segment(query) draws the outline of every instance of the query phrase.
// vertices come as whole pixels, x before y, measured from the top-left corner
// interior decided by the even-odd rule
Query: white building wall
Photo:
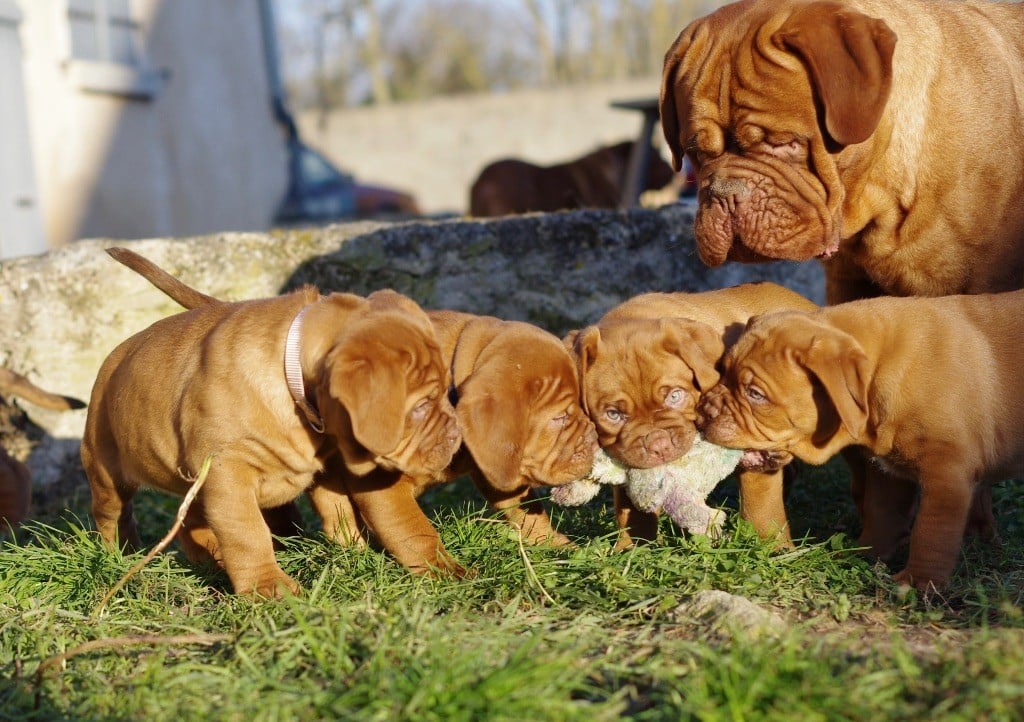
[[[21,14],[12,0],[0,0],[0,207],[0,259],[35,254],[46,250],[46,246],[31,154],[22,75],[22,51],[18,33]]]
[[[139,21],[139,49],[146,65],[143,85],[157,88],[151,98],[132,95],[132,87],[119,88],[117,68],[104,68],[72,59],[67,0],[21,0],[23,45],[32,146],[48,242],[51,248],[85,237],[131,238],[190,235],[221,231],[265,229],[286,188],[287,165],[283,139],[271,113],[257,1],[246,0],[130,0],[133,17]]]

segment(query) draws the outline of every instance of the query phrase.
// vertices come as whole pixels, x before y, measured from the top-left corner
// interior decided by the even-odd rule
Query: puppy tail
[[[0,392],[6,395],[19,397],[41,407],[56,410],[69,410],[85,408],[86,404],[77,398],[50,393],[36,386],[25,377],[6,369],[0,368]]]
[[[192,309],[203,306],[223,303],[218,299],[204,294],[188,286],[144,257],[130,250],[120,247],[107,248],[106,253],[123,265],[136,272],[177,303],[187,309]]]

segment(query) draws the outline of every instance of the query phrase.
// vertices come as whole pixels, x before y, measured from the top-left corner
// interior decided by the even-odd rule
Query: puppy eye
[[[620,423],[624,421],[625,415],[619,410],[613,407],[606,410],[605,415],[606,418],[613,423]]]
[[[672,408],[675,408],[681,405],[686,399],[686,392],[680,388],[674,388],[669,391],[665,398],[665,406]]]
[[[424,399],[414,407],[410,413],[413,420],[416,421],[420,421],[426,417],[432,405],[433,401],[431,398]]]
[[[751,385],[747,385],[744,390],[746,397],[753,403],[763,403],[767,402],[767,397],[762,391],[755,386]]]
[[[567,412],[562,414],[551,419],[550,425],[560,427],[565,425],[568,421],[569,417],[569,413]]]

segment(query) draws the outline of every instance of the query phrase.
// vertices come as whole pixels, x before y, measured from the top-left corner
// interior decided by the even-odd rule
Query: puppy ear
[[[331,416],[329,410],[324,408],[324,403],[339,403],[348,414],[353,435],[360,444],[375,455],[383,455],[395,450],[401,441],[405,426],[406,370],[398,364],[379,362],[373,365],[367,359],[355,359],[341,364],[332,371],[329,383],[329,399],[318,399],[326,423]]]
[[[675,86],[677,79],[677,75],[682,64],[683,56],[689,45],[688,32],[684,29],[677,37],[666,53],[664,60],[661,89],[659,99],[659,109],[661,124],[664,136],[672,157],[672,167],[676,173],[682,170],[684,153],[680,138],[680,130],[681,126],[677,111],[675,99]]]
[[[820,382],[828,394],[839,416],[841,424],[854,439],[861,439],[866,429],[868,418],[868,386],[870,378],[870,364],[867,356],[853,337],[841,332],[815,336],[808,350],[802,354],[802,363]]]
[[[661,324],[664,335],[666,350],[681,358],[693,371],[696,383],[702,392],[706,392],[717,383],[720,377],[717,369],[717,365],[725,350],[722,335],[708,324],[690,319],[662,319]]]
[[[576,363],[580,385],[581,405],[585,413],[589,414],[589,407],[586,396],[586,387],[584,380],[589,369],[593,364],[596,358],[601,341],[600,330],[598,326],[589,326],[583,329],[571,332],[564,340],[569,349],[570,353]]]
[[[897,37],[884,21],[849,9],[837,2],[815,2],[798,9],[773,37],[774,44],[791,51],[803,61],[824,109],[826,131],[837,144],[846,145],[863,142],[874,132],[888,99],[892,77],[892,57]]]
[[[529,415],[529,389],[510,390],[507,386],[490,384],[490,388],[484,388],[485,384],[471,379],[458,390],[458,401],[455,407],[456,418],[466,447],[482,473],[493,487],[502,491],[513,490],[521,486],[521,466],[527,430],[526,420]]]

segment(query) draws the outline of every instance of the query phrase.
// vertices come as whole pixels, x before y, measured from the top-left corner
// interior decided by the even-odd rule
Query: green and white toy
[[[721,447],[706,441],[699,433],[691,449],[679,459],[664,465],[646,469],[629,468],[607,455],[603,449],[598,450],[591,473],[576,481],[551,489],[551,500],[562,506],[579,506],[588,502],[597,495],[602,485],[623,486],[636,508],[649,512],[665,511],[681,528],[695,534],[703,534],[715,538],[720,536],[725,517],[724,511],[707,506],[706,500],[711,491],[736,468],[743,454],[743,450]]]

